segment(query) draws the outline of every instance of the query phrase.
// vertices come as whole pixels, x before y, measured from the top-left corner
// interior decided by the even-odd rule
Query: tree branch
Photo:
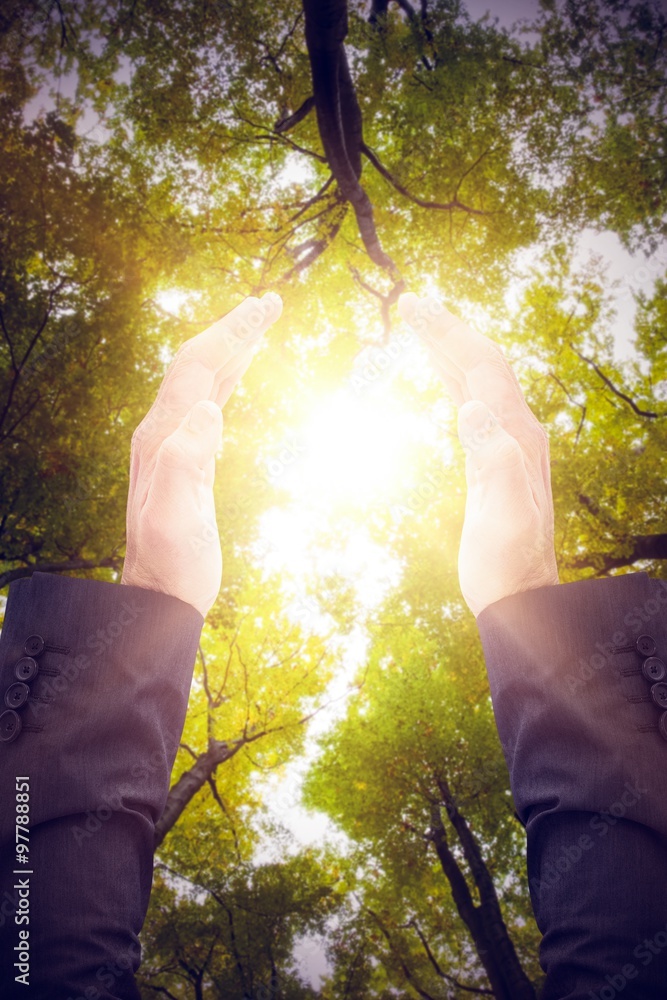
[[[236,828],[226,808],[217,788],[213,775],[209,775],[207,781],[214,799],[217,803],[222,813],[229,824],[234,841],[238,861],[241,861],[240,845]]]
[[[504,990],[496,996],[515,1000],[536,1000],[535,992],[522,967],[504,921],[492,876],[482,854],[480,846],[468,822],[459,809],[445,777],[440,777],[437,782],[448,817],[455,830],[479,893],[480,905],[476,910],[491,950],[494,964],[500,975]]]
[[[416,932],[422,944],[430,963],[438,976],[450,982],[463,991],[479,994],[493,996],[492,991],[488,989],[469,986],[463,984],[453,976],[443,971],[428,943],[415,918],[408,923]]]
[[[433,35],[426,23],[427,11],[427,5],[426,0],[421,0],[421,10],[419,16],[410,0],[395,0],[396,4],[402,9],[411,25],[418,30],[421,29],[429,43],[433,43]],[[368,20],[371,25],[376,26],[382,17],[386,16],[390,0],[372,0],[371,9]],[[425,68],[430,71],[434,68],[423,51],[420,55],[420,59]]]
[[[388,341],[391,331],[390,307],[397,301],[400,295],[405,289],[405,283],[403,279],[396,281],[388,293],[385,295],[362,279],[358,271],[354,266],[350,265],[349,267],[355,281],[367,292],[381,301],[381,314],[384,331],[383,344]]]
[[[382,248],[375,226],[372,203],[359,182],[361,172],[362,117],[351,76],[344,43],[348,28],[346,0],[303,0],[306,41],[309,55],[318,126],[325,154],[343,197],[354,209],[360,234],[367,252],[375,264],[395,275],[395,264]]]
[[[560,378],[556,375],[554,371],[550,370],[548,374],[552,379],[561,389],[572,404],[580,409],[581,413],[581,417],[577,429],[575,437],[575,448],[578,443],[586,419],[587,411],[586,405],[578,402],[570,393]]]
[[[631,565],[638,561],[663,560],[667,559],[667,533],[649,534],[631,536],[629,540],[631,547],[627,553],[605,553],[586,555],[572,560],[571,565],[576,568],[592,568],[596,570],[598,575],[603,575],[613,569]]]
[[[278,120],[274,126],[274,131],[280,134],[290,130],[300,123],[309,113],[315,105],[315,99],[312,95],[307,98],[294,113]]]
[[[404,975],[407,981],[418,994],[425,1000],[435,1000],[435,998],[424,989],[418,985],[413,974],[402,957],[398,953],[396,948],[387,929],[377,914],[367,906],[367,911],[375,921],[388,944],[391,953],[395,955],[402,969]]]
[[[619,398],[628,404],[637,415],[653,419],[656,419],[667,415],[651,411],[644,410],[637,406],[633,399],[625,393],[616,387],[612,381],[592,359],[586,357],[581,353],[570,343],[570,347],[577,357],[591,367],[610,390]]]
[[[162,995],[166,996],[170,998],[170,1000],[178,1000],[178,998],[166,988],[162,986],[156,986],[148,982],[142,981],[142,986]]]
[[[346,211],[346,206],[344,205],[340,218],[332,222],[327,232],[321,237],[314,240],[308,253],[284,274],[280,280],[281,283],[289,281],[295,275],[300,273],[311,265],[328,247],[334,240],[340,230]]]
[[[394,176],[382,163],[376,154],[366,144],[362,142],[362,152],[376,169],[399,193],[418,206],[426,209],[442,211],[451,211],[455,209],[459,209],[468,213],[481,216],[487,216],[492,214],[480,209],[475,209],[460,202],[457,198],[445,203],[426,200],[414,195],[403,185]]]
[[[107,557],[100,560],[72,559],[60,562],[38,563],[20,567],[0,573],[0,590],[16,580],[31,576],[34,572],[57,573],[87,569],[106,568],[119,569],[123,561],[118,557]]]

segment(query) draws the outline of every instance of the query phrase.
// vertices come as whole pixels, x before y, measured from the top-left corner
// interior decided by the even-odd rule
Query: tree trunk
[[[502,970],[498,965],[495,951],[489,939],[480,907],[475,905],[466,880],[449,846],[446,832],[438,805],[433,805],[431,812],[431,839],[441,864],[444,873],[450,884],[453,900],[462,919],[468,928],[494,994],[497,1000],[516,1000],[512,993],[508,992]]]
[[[438,784],[449,819],[455,830],[479,893],[480,903],[476,910],[484,935],[493,958],[493,965],[499,972],[503,992],[497,993],[498,997],[506,997],[510,1000],[535,1000],[535,991],[522,968],[502,916],[500,905],[492,878],[473,833],[464,817],[459,811],[447,782],[442,778]]]
[[[375,226],[372,205],[359,180],[361,174],[362,116],[350,72],[344,42],[348,29],[347,0],[303,0],[306,42],[310,61],[318,128],[327,160],[342,196],[354,209],[360,234],[367,252],[375,264],[392,273],[396,272],[393,261],[382,249]]]

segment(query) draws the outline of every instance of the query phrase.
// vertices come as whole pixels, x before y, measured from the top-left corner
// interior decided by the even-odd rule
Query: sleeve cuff
[[[0,750],[4,775],[32,774],[35,779],[31,792],[31,822],[37,824],[58,815],[83,814],[112,793],[120,810],[129,809],[154,825],[162,812],[168,791],[170,775],[183,728],[195,657],[203,620],[198,611],[174,597],[138,588],[37,573],[11,585],[0,643],[0,693],[4,701],[0,723]],[[13,817],[8,809],[0,821],[0,842],[13,836]],[[25,693],[24,684],[30,689],[27,700],[18,705]]]
[[[482,612],[477,620],[485,654],[497,726],[510,773],[510,779],[518,815],[526,826],[552,811],[582,810],[602,814],[618,802],[626,802],[628,815],[667,836],[667,801],[664,796],[663,773],[667,758],[667,744],[658,727],[664,711],[651,694],[653,685],[641,672],[650,643],[639,649],[636,642],[642,634],[653,640],[656,656],[667,661],[667,581],[652,579],[641,573],[599,580],[588,580],[529,591],[499,601]]]

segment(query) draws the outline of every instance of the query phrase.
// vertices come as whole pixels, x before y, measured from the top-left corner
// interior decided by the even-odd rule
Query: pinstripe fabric
[[[487,609],[477,618],[488,669],[496,720],[508,767],[516,808],[527,832],[529,882],[534,911],[543,937],[540,959],[548,978],[542,1000],[612,1000],[616,995],[639,1000],[656,1000],[667,995],[667,744],[656,728],[662,711],[651,699],[651,684],[640,671],[644,658],[633,647],[640,634],[654,637],[658,656],[667,659],[667,583],[638,573],[602,580],[586,581],[531,591],[502,600]]]
[[[170,774],[182,730],[202,618],[199,613],[179,600],[143,589],[37,574],[12,584],[0,644],[0,695],[15,680],[13,670],[28,636],[37,632],[50,645],[68,647],[67,655],[46,650],[38,657],[40,672],[31,685],[32,699],[19,711],[25,726],[14,742],[0,744],[0,976],[3,997],[18,996],[34,1000],[85,997],[90,1000],[138,998],[133,976],[139,961],[138,933],[145,917],[151,887],[153,828],[164,807]],[[30,778],[30,921],[30,986],[16,983],[13,950],[18,941],[16,882],[28,876],[15,876],[14,784],[16,775]]]

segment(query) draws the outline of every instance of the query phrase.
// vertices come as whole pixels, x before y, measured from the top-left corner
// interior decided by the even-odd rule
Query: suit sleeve
[[[195,656],[203,619],[196,610],[173,597],[133,587],[38,574],[11,585],[0,643],[0,783],[0,976],[3,997],[58,1000],[138,1000],[134,976],[140,957],[138,937],[147,909],[151,887],[154,829],[165,805],[171,773],[184,722]]]
[[[610,1000],[618,995],[647,1000],[667,995],[667,685],[667,581],[650,579],[645,573],[548,587],[507,598],[486,609],[477,619],[486,659],[497,726],[507,763],[517,814],[526,828],[529,884],[536,919],[543,936],[540,959],[547,976],[542,1000]]]

